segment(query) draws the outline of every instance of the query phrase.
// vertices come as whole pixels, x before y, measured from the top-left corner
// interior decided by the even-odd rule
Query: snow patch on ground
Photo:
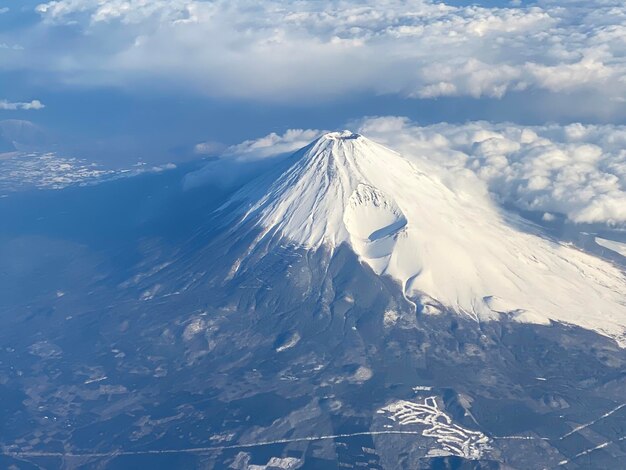
[[[385,327],[390,327],[396,324],[399,318],[399,315],[397,311],[392,310],[388,310],[384,312],[383,323]]]
[[[626,243],[622,243],[611,240],[604,239],[599,237],[595,237],[596,243],[601,246],[617,253],[625,257],[626,257]]]
[[[276,348],[276,352],[282,352],[295,346],[300,341],[301,337],[299,333],[295,332],[285,343],[280,346]]]
[[[436,397],[432,396],[425,399],[423,403],[418,403],[402,400],[393,403],[383,408],[379,412],[386,413],[389,419],[402,426],[412,425],[423,427],[422,436],[433,438],[439,445],[440,449],[431,449],[430,455],[453,455],[469,459],[480,459],[485,452],[490,449],[488,437],[481,432],[469,430],[453,423],[452,418],[442,411],[437,404]]]
[[[194,338],[198,334],[203,332],[206,327],[206,324],[204,320],[200,318],[195,318],[186,326],[183,332],[183,340],[189,341]]]
[[[267,464],[263,465],[258,465],[254,464],[246,466],[248,470],[273,470],[278,469],[289,470],[293,470],[300,467],[302,464],[302,460],[292,457],[286,457],[282,458],[278,457],[271,457]]]
[[[355,372],[348,380],[355,383],[361,383],[365,382],[369,380],[373,377],[373,373],[371,369],[365,366],[360,366]]]

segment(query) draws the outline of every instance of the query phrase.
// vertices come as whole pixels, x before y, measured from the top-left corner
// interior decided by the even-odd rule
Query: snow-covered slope
[[[594,237],[597,244],[614,252],[626,257],[626,243],[622,243],[611,240],[604,239],[599,237]]]
[[[541,322],[554,320],[576,324],[615,338],[625,345],[626,307],[626,277],[617,267],[574,248],[544,238],[531,226],[495,207],[477,181],[459,176],[463,184],[416,158],[408,159],[359,135],[346,131],[326,134],[290,158],[287,168],[280,174],[253,181],[235,195],[234,200],[247,200],[240,224],[252,224],[260,230],[254,245],[263,240],[287,241],[310,250],[324,246],[330,252],[342,243],[348,243],[356,254],[378,274],[391,276],[401,283],[408,299],[418,300],[426,312],[436,312],[438,303],[479,320],[494,319],[505,313],[520,321]]]

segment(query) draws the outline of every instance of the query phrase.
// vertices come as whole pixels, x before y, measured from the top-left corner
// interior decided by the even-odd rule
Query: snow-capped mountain
[[[344,131],[326,134],[290,157],[282,167],[246,185],[221,210],[237,207],[241,218],[232,233],[241,232],[244,227],[254,227],[258,232],[248,251],[233,267],[233,276],[260,244],[285,242],[310,250],[323,249],[331,255],[340,244],[347,244],[376,274],[389,276],[401,283],[406,298],[424,313],[435,313],[444,306],[479,321],[496,319],[505,314],[521,322],[547,323],[551,320],[574,324],[611,336],[623,344],[626,340],[626,279],[621,270],[607,262],[543,236],[537,228],[515,216],[504,212],[495,205],[477,181],[465,175],[446,175],[419,158],[409,159],[360,135]]]
[[[14,191],[0,199],[0,332],[0,394],[4,405],[0,460],[10,465],[55,468],[89,465],[101,468],[376,468],[385,469],[486,468],[620,468],[623,431],[626,352],[610,338],[621,339],[624,322],[624,277],[615,265],[547,238],[539,228],[498,209],[475,179],[436,168],[411,155],[408,159],[361,136],[346,132],[328,134],[292,155],[264,162],[265,172],[238,190],[219,191],[210,184],[186,190],[181,182],[198,164],[131,178],[50,191]],[[587,234],[607,251],[621,248],[617,242]]]

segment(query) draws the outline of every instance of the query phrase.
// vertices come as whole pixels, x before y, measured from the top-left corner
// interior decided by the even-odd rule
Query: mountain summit
[[[250,183],[236,194],[231,202],[245,200],[238,227],[253,225],[257,231],[249,255],[261,241],[287,243],[309,250],[326,249],[330,257],[338,245],[346,244],[377,274],[390,276],[401,283],[406,298],[425,314],[448,308],[477,320],[497,319],[501,315],[508,315],[519,321],[546,323],[553,320],[576,324],[612,337],[623,343],[626,320],[626,279],[620,270],[607,262],[542,236],[538,229],[519,218],[503,212],[492,203],[478,181],[465,175],[450,175],[417,157],[409,159],[358,134],[345,131],[325,134],[287,160],[287,167]]]

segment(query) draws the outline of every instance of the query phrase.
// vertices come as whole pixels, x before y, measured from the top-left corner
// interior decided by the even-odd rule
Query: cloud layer
[[[544,212],[546,221],[555,213],[563,214],[576,223],[626,224],[626,126],[572,124],[566,126],[552,125],[528,127],[505,123],[474,122],[461,125],[443,124],[421,126],[403,117],[374,117],[351,123],[351,128],[421,163],[425,161],[432,164],[429,168],[443,167],[447,169],[444,175],[452,176],[450,184],[470,184],[483,185],[500,204],[515,206],[520,209]],[[250,140],[228,149],[220,162],[211,164],[190,178],[194,184],[223,184],[226,174],[230,185],[241,183],[258,173],[286,152],[295,151],[323,132],[319,130],[291,130],[282,135],[271,134],[256,140]],[[266,162],[264,167],[259,166],[261,162]]]
[[[626,93],[626,5],[620,0],[544,0],[531,7],[487,8],[475,6],[457,7],[425,0],[312,1],[190,0],[55,0],[37,5],[40,21],[31,37],[38,39],[65,31],[80,38],[75,41],[50,41],[49,49],[39,56],[32,51],[12,60],[8,67],[43,67],[65,82],[124,85],[158,81],[183,85],[209,95],[277,101],[328,99],[347,93],[397,94],[417,98],[433,98],[445,96],[500,97],[512,92],[574,93],[597,96],[618,107]]]

